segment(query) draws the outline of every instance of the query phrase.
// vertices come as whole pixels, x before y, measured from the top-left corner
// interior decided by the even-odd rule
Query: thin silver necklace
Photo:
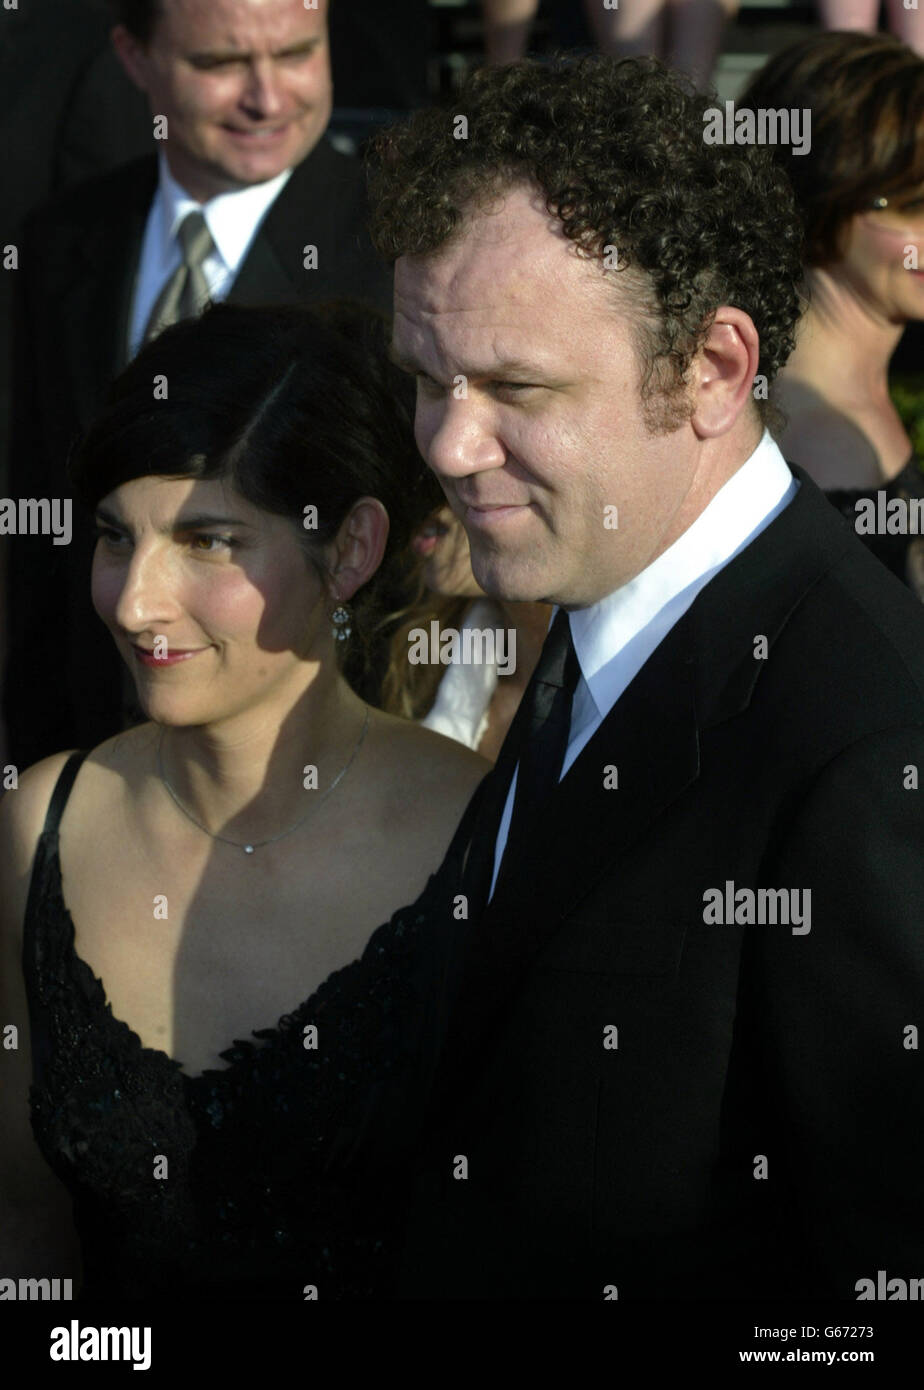
[[[335,789],[354,761],[363,743],[369,725],[369,706],[367,705],[362,731],[349,759],[320,798],[314,802],[309,811],[292,825],[278,834],[263,841],[243,844],[211,831],[198,820],[183,804],[170,784],[165,774],[162,757],[162,748],[164,729],[162,725],[157,747],[157,759],[159,775],[166,789],[177,806],[186,817],[201,830],[212,838],[234,846],[249,854],[294,832],[320,805]]]

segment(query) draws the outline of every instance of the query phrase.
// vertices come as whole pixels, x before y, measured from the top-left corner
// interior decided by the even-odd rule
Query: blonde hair
[[[420,590],[410,607],[390,617],[393,622],[397,616],[401,620],[389,640],[388,662],[381,689],[380,705],[385,712],[412,720],[423,719],[433,706],[445,667],[438,663],[412,664],[408,659],[408,641],[410,632],[416,627],[426,627],[435,619],[442,628],[460,628],[466,611],[475,600],[470,596],[441,596],[427,590],[421,581]]]

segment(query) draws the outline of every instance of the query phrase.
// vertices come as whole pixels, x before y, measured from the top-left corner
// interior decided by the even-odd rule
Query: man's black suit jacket
[[[473,953],[469,983],[459,996],[436,1098],[439,1123],[419,1183],[399,1291],[405,1297],[729,1298],[810,1295],[855,1299],[862,1278],[924,1278],[923,1044],[924,1000],[924,610],[903,586],[872,557],[803,471],[794,469],[802,485],[788,507],[707,585],[642,668],[558,786],[532,848],[483,912],[454,900],[434,931],[454,933]],[[796,916],[810,894],[810,932],[769,924],[705,920],[708,890],[797,889]],[[467,821],[479,826],[491,801],[492,772],[475,794]],[[496,769],[509,785],[510,761],[503,750]]]
[[[111,380],[126,363],[126,344],[134,283],[146,221],[157,184],[157,159],[152,154],[72,189],[33,216],[27,224],[20,258],[13,346],[14,374],[11,440],[11,497],[69,497],[65,468],[68,453],[101,404]],[[21,768],[61,748],[93,746],[119,729],[122,712],[122,665],[109,635],[93,611],[88,591],[93,528],[74,506],[74,538],[70,546],[53,546],[49,537],[5,539],[9,555],[9,652],[4,707],[12,757]],[[364,178],[359,161],[337,152],[325,137],[296,169],[266,215],[227,296],[236,303],[315,303],[345,294],[391,312],[391,278],[367,240]],[[304,247],[317,246],[317,269],[304,268]]]

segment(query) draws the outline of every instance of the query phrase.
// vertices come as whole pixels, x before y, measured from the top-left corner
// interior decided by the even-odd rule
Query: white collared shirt
[[[629,582],[593,605],[569,614],[572,638],[581,670],[573,701],[569,740],[559,780],[565,775],[634,677],[709,581],[766,528],[794,497],[799,486],[769,431],[765,431],[758,447],[718,492],[691,526],[662,554]],[[508,834],[517,779],[515,769],[499,827],[490,896],[493,892]]]
[[[182,260],[176,233],[189,211],[202,210],[216,249],[203,261],[203,271],[213,300],[218,301],[226,297],[261,223],[292,173],[291,167],[268,181],[218,195],[202,205],[193,199],[172,176],[163,151],[159,152],[159,175],[158,186],[148,215],[135,283],[129,333],[129,359],[139,350],[150,314],[163,288]]]
[[[488,726],[488,711],[498,684],[499,672],[496,660],[466,663],[449,665],[440,681],[434,703],[427,715],[420,720],[421,725],[458,741],[476,751]],[[461,626],[462,636],[468,630],[496,630],[505,626],[506,620],[503,611],[494,600],[484,597],[475,599],[465,613]]]

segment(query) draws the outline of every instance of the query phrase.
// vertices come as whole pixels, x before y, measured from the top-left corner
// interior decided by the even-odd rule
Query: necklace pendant
[[[244,846],[243,847],[245,853],[250,854],[254,853],[254,846],[249,844]]]

